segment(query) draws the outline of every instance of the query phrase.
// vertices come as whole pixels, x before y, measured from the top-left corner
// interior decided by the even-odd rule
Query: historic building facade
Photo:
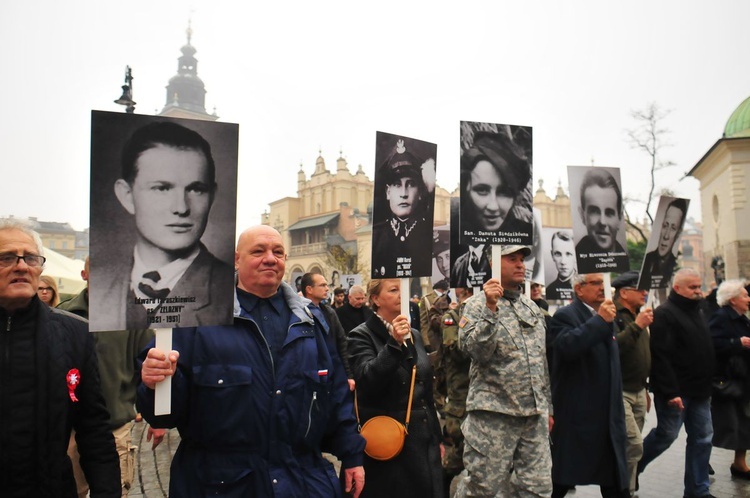
[[[722,136],[687,174],[698,179],[700,183],[703,229],[704,270],[706,275],[714,275],[715,268],[723,262],[724,278],[750,278],[750,225],[747,221],[750,216],[750,127],[750,96],[732,113],[727,122]]]
[[[366,174],[360,164],[355,172],[350,171],[347,161],[340,152],[334,171],[329,170],[321,153],[316,159],[314,171],[308,179],[302,165],[298,171],[297,196],[278,199],[269,204],[270,209],[261,215],[261,223],[272,226],[280,232],[289,253],[286,280],[292,282],[300,275],[306,272],[319,272],[330,278],[335,270],[339,274],[361,274],[365,283],[369,280],[372,225],[373,182]],[[449,219],[449,201],[451,193],[437,185],[435,199],[435,225],[445,225]]]

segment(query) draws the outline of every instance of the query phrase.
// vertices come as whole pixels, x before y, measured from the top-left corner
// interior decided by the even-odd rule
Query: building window
[[[55,249],[55,242],[54,240],[50,240],[49,243],[49,248],[51,249]]]

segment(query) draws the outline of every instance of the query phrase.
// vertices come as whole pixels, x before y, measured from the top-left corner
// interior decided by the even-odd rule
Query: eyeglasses
[[[4,253],[0,255],[0,266],[4,267],[8,267],[16,265],[22,260],[30,267],[40,267],[44,265],[46,258],[42,256],[33,254],[19,255],[12,253]]]
[[[44,293],[48,292],[52,292],[52,288],[50,287],[38,287],[38,292],[44,292]]]
[[[591,285],[596,287],[600,287],[604,285],[604,284],[603,280],[593,280],[591,281],[584,282],[580,285],[584,286],[587,285]]]
[[[647,293],[648,291],[644,289],[638,289],[634,287],[624,287],[620,290],[635,291],[633,292],[643,293]]]

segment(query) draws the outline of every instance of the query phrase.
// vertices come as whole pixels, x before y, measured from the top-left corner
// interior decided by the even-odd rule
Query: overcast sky
[[[301,162],[309,177],[320,149],[332,171],[341,148],[353,171],[360,163],[372,179],[376,129],[438,143],[437,182],[451,191],[458,184],[459,120],[482,121],[532,126],[534,135],[534,176],[553,197],[559,179],[566,187],[566,165],[620,166],[626,196],[645,199],[648,156],[629,147],[625,130],[636,126],[629,112],[655,102],[672,112],[663,124],[673,132],[663,158],[677,164],[658,177],[658,186],[691,198],[690,215],[700,219],[697,180],[681,178],[720,137],[729,115],[750,93],[750,66],[747,59],[748,1],[643,1],[613,2],[591,1],[475,1],[449,2],[382,1],[369,3],[347,1],[303,2],[147,1],[82,0],[73,2],[29,0],[0,5],[0,94],[3,98],[0,141],[4,159],[0,215],[35,216],[44,221],[70,222],[77,230],[89,226],[90,110],[123,111],[113,100],[119,97],[126,64],[133,68],[136,113],[153,114],[165,106],[167,81],[174,75],[191,14],[199,77],[206,83],[208,112],[215,108],[223,121],[240,123],[238,230],[256,223],[269,201],[296,194],[296,173]]]

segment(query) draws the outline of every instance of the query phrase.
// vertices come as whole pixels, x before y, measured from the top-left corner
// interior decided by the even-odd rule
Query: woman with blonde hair
[[[37,294],[40,300],[49,306],[54,308],[60,303],[57,286],[54,278],[46,275],[42,275],[38,285]]]
[[[356,383],[358,409],[361,425],[374,416],[387,415],[404,424],[410,395],[413,367],[417,365],[408,431],[402,451],[395,457],[386,461],[375,460],[366,455],[364,463],[367,482],[360,497],[413,498],[441,498],[445,496],[441,459],[441,433],[432,395],[433,372],[419,331],[411,328],[408,317],[401,314],[400,279],[371,280],[368,286],[369,302],[375,314],[349,333],[350,360]]]

